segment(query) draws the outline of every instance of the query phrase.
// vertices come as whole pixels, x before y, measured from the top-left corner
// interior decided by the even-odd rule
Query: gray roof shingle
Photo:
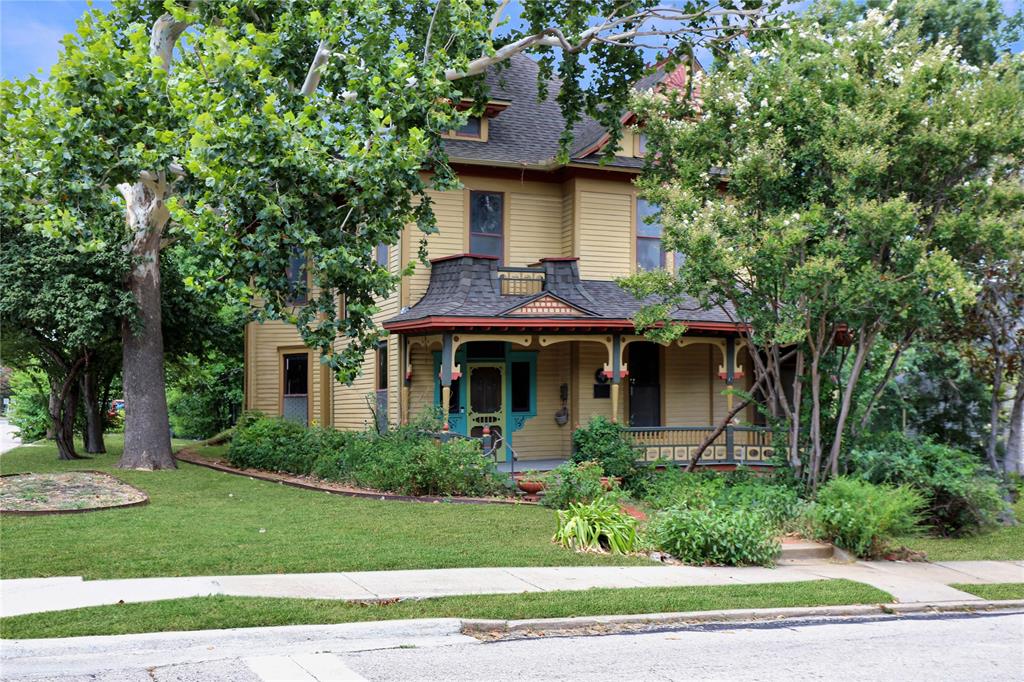
[[[575,259],[551,259],[542,261],[540,269],[545,273],[544,291],[540,294],[517,296],[501,295],[498,262],[491,257],[462,254],[433,261],[429,286],[425,294],[414,306],[387,321],[384,326],[436,317],[482,317],[515,319],[508,314],[544,293],[550,293],[579,309],[581,316],[596,320],[629,320],[644,306],[659,302],[654,297],[641,301],[612,281],[580,280]],[[730,324],[735,321],[721,308],[703,309],[696,300],[686,297],[671,316],[673,320],[692,323],[709,322]]]

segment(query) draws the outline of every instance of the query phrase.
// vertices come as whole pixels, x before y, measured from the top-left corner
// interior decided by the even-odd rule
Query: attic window
[[[480,139],[482,132],[482,120],[480,116],[470,116],[465,125],[464,125],[454,131],[454,136],[476,139]]]

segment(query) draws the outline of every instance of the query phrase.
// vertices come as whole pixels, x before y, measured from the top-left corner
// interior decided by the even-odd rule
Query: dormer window
[[[464,125],[454,131],[454,136],[476,139],[480,139],[482,134],[482,120],[480,116],[471,116]]]

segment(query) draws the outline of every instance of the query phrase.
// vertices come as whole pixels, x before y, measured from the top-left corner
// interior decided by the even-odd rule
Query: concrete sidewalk
[[[993,583],[1024,582],[1024,561],[973,561],[929,563],[881,562],[832,563],[826,560],[784,564],[774,569],[754,567],[698,567],[686,566],[477,568],[330,573],[157,578],[85,581],[80,577],[38,578],[0,581],[0,615],[5,616],[111,604],[216,595],[363,600],[535,592],[600,588],[622,588],[774,583],[840,578],[861,582],[889,592],[898,602],[945,602],[978,600],[975,596],[947,587],[952,583]]]

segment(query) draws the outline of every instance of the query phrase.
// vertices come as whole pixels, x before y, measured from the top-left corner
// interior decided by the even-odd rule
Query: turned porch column
[[[443,423],[446,430],[449,428],[449,415],[451,391],[453,360],[453,345],[451,333],[445,333],[442,337],[442,349],[440,373],[441,389],[441,403]]]
[[[613,423],[618,423],[618,410],[620,390],[621,374],[621,335],[615,334],[612,341],[611,354],[612,381],[611,390],[611,406],[612,412],[611,419]]]

